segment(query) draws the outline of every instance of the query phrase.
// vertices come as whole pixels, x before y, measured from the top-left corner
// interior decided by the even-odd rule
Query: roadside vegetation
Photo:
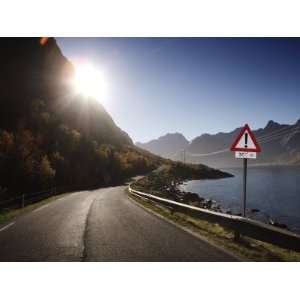
[[[155,169],[158,165],[160,158],[153,155],[132,145],[121,145],[106,143],[98,139],[93,139],[76,129],[61,123],[55,116],[48,113],[45,107],[41,105],[38,110],[33,110],[29,121],[31,125],[13,130],[0,130],[0,197],[4,198],[16,194],[50,188],[54,186],[65,187],[72,189],[97,187],[116,184],[132,176],[145,173]],[[47,121],[42,117],[47,115]]]
[[[5,74],[0,92],[0,98],[3,104],[0,113],[0,201],[4,201],[19,194],[28,193],[55,187],[70,190],[86,189],[117,184],[133,176],[146,173],[158,167],[161,158],[136,147],[128,135],[116,125],[101,103],[93,98],[87,98],[74,92],[73,88],[68,83],[74,74],[74,67],[62,54],[54,38],[49,38],[46,43],[41,43],[39,38],[8,38],[2,41],[4,46],[0,48],[1,60],[1,74]]]
[[[42,206],[52,202],[56,200],[65,196],[69,195],[71,193],[65,193],[58,195],[52,196],[41,201],[31,204],[28,205],[23,208],[9,208],[0,210],[0,224],[2,224],[6,223],[15,218],[19,216],[34,210],[35,209]]]
[[[295,251],[284,249],[268,243],[263,242],[250,238],[242,236],[238,242],[234,240],[234,232],[223,227],[217,224],[194,218],[182,213],[175,212],[166,207],[141,197],[131,195],[129,197],[145,208],[159,215],[172,222],[174,222],[184,228],[196,234],[199,234],[203,238],[212,243],[230,252],[235,255],[243,261],[300,261],[300,253]]]

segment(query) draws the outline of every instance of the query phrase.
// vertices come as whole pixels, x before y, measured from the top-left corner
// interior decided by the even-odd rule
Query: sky
[[[146,142],[168,133],[179,132],[190,140],[204,133],[228,132],[247,123],[254,129],[265,127],[269,120],[290,124],[295,123],[300,117],[300,38],[56,38],[57,42],[65,56],[76,65],[84,61],[90,62],[102,73],[107,85],[106,97],[101,101],[118,126],[127,132],[135,142]]]

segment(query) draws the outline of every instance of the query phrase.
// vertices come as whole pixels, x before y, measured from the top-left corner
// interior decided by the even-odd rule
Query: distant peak
[[[277,127],[281,125],[280,124],[276,122],[275,122],[272,120],[268,121],[268,122],[265,128],[266,129],[272,129]]]
[[[163,136],[177,136],[184,137],[185,139],[184,135],[178,132],[173,132],[175,133],[168,133]]]
[[[176,138],[177,139],[183,140],[188,142],[184,135],[180,133],[176,132],[174,133],[168,133],[158,138],[158,140],[164,140],[168,139],[167,140]]]

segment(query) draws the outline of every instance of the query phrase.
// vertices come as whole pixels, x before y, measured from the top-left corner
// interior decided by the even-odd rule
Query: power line
[[[271,138],[275,136],[284,136],[286,134],[290,134],[288,133],[295,131],[293,130],[297,130],[299,126],[296,126],[292,128],[284,128],[284,131],[283,129],[278,131],[273,132],[263,136],[258,137],[257,140],[257,141],[261,141]]]
[[[281,135],[283,136],[277,136],[261,141],[260,140],[260,144],[264,144],[270,142],[274,140],[283,138],[285,135]],[[291,134],[295,133],[300,132],[300,131],[298,128],[297,130],[293,130],[295,131],[288,134],[291,136]]]
[[[207,153],[201,154],[203,153],[196,154],[198,153],[193,153],[187,152],[188,155],[194,157],[199,157],[206,156],[215,155],[221,153],[226,152],[230,150],[230,148],[225,148],[227,149],[223,149],[218,151]]]
[[[264,142],[268,140],[272,140],[273,138],[277,139],[275,138],[280,138],[285,136],[286,135],[290,135],[290,136],[295,133],[299,131],[299,127],[298,126],[294,128],[290,128],[289,130],[279,133],[274,134],[267,136],[266,137],[262,139],[258,139],[259,142]]]
[[[259,137],[256,139],[260,142],[258,143],[264,144],[280,138],[288,134],[290,135],[297,132],[300,132],[300,130],[299,125],[298,125],[291,128],[281,128],[280,130],[276,130],[268,134]],[[191,157],[203,157],[220,154],[220,153],[224,153],[230,151],[230,148],[224,148],[224,149],[212,152],[206,153],[196,153],[184,152],[187,154]]]
[[[258,135],[257,140],[262,139],[269,136],[270,135],[276,134],[282,131],[293,129],[291,127],[287,128],[288,127],[286,127],[276,130],[273,131],[269,133],[265,134],[261,136],[259,136]],[[293,126],[295,126],[294,124]]]

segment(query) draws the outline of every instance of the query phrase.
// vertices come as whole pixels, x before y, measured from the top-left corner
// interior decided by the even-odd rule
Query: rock
[[[183,196],[183,200],[187,202],[196,201],[202,202],[203,201],[203,197],[202,199],[198,194],[189,192],[185,193]]]
[[[270,219],[269,222],[269,224],[279,228],[288,229],[288,226],[286,224],[277,222],[277,221]]]
[[[213,200],[209,199],[205,199],[205,204],[210,207],[212,206],[213,202]]]

